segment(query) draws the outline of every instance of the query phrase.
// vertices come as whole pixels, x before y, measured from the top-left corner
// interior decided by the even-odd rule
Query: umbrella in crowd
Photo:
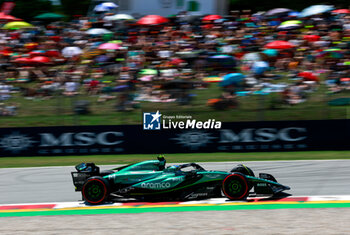
[[[4,29],[8,29],[15,30],[25,28],[31,28],[35,27],[31,24],[23,21],[14,21],[16,22],[11,22],[6,24],[1,28]]]
[[[35,56],[37,57],[33,57],[31,60],[32,62],[37,63],[49,63],[51,62],[50,58],[49,58],[45,56]]]
[[[203,78],[204,83],[205,82],[212,83],[220,82],[224,79],[222,77],[211,76]]]
[[[112,33],[112,32],[106,29],[102,28],[93,28],[88,30],[87,29],[86,34],[91,35],[99,35],[108,34]]]
[[[332,58],[342,58],[344,57],[343,52],[343,50],[339,48],[328,48],[330,49],[326,49],[319,53],[321,54],[319,54],[322,58],[322,56],[326,56]]]
[[[142,25],[155,25],[159,24],[166,23],[169,21],[167,18],[157,15],[148,15],[143,17],[137,21],[137,24]]]
[[[274,49],[289,49],[295,47],[295,45],[289,42],[280,40],[276,40],[278,41],[273,41],[265,45],[265,48]]]
[[[343,51],[339,48],[331,48],[323,50],[325,52],[341,52]]]
[[[28,64],[32,63],[31,59],[26,57],[19,57],[21,58],[17,58],[13,61],[16,63],[23,64]]]
[[[301,12],[299,16],[300,18],[305,17],[311,16],[328,12],[334,9],[334,7],[329,5],[314,5],[306,8]]]
[[[13,21],[21,21],[21,19],[15,17],[10,15],[8,15],[2,12],[0,12],[0,20]]]
[[[45,13],[38,15],[34,17],[35,19],[50,20],[58,20],[64,18],[65,16],[60,14],[52,13]]]
[[[157,70],[153,69],[143,69],[138,73],[141,75],[157,75],[158,71],[157,73]]]
[[[266,12],[265,15],[268,16],[273,16],[287,13],[292,11],[291,9],[283,8],[274,8],[276,9],[272,9]]]
[[[328,71],[327,62],[333,71],[344,73],[336,78],[349,77],[344,70],[350,68],[350,61],[347,54],[350,43],[350,36],[346,32],[347,24],[350,30],[350,19],[345,15],[333,15],[335,14],[349,14],[350,10],[344,9],[333,10],[331,15],[324,15],[305,19],[301,18],[332,11],[333,6],[317,5],[304,9],[301,14],[286,8],[276,8],[264,13],[257,14],[253,17],[241,18],[236,20],[232,19],[225,21],[221,15],[183,15],[173,16],[170,23],[161,25],[171,20],[158,15],[148,15],[132,22],[110,22],[120,20],[135,20],[131,15],[119,14],[99,17],[83,24],[77,24],[76,22],[59,24],[56,22],[29,32],[19,31],[3,31],[4,36],[0,43],[4,62],[9,62],[12,67],[51,65],[58,65],[58,59],[69,64],[63,69],[70,73],[87,71],[86,78],[98,76],[112,75],[129,71],[136,72],[142,85],[155,79],[155,89],[164,81],[176,80],[163,87],[193,87],[194,81],[186,81],[195,74],[207,83],[217,83],[222,87],[232,86],[236,88],[248,83],[250,87],[261,89],[261,84],[274,76],[287,73],[297,74],[301,82],[310,81],[320,81],[318,74],[306,71],[298,73],[304,68],[321,73]],[[106,12],[119,6],[111,2],[98,4],[95,8],[95,12]],[[33,26],[25,22],[12,22],[3,26],[4,29],[19,29]],[[34,17],[38,19],[60,19],[65,16],[46,13]],[[121,91],[129,87],[124,85],[115,87],[115,91]],[[134,73],[127,76],[119,76],[123,79],[134,79]],[[267,79],[259,79],[268,69],[272,74],[266,74]],[[277,32],[304,27],[299,31]],[[0,12],[0,19],[10,17]],[[250,75],[247,79],[240,71],[244,71]],[[213,30],[201,30],[204,25]],[[225,30],[231,30],[229,34],[224,34]],[[63,44],[68,46],[61,51]],[[335,77],[332,71],[329,78]],[[196,22],[191,24],[178,22]],[[316,59],[324,55],[325,59]],[[111,52],[104,50],[121,50]],[[184,72],[185,68],[193,70]],[[113,28],[113,32],[105,28]],[[345,58],[339,60],[329,58]],[[110,69],[106,66],[116,66]]]
[[[294,11],[290,11],[292,12],[288,12],[288,17],[293,18],[298,17],[300,14],[300,12]]]
[[[332,13],[339,14],[350,14],[350,10],[348,9],[335,9],[337,10],[333,10]]]
[[[280,24],[282,25],[295,25],[302,24],[302,21],[298,20],[287,20],[289,21],[285,21]]]
[[[290,24],[288,25],[279,25],[277,28],[277,29],[282,30],[290,30],[297,29],[303,27],[299,24]]]
[[[279,31],[280,30],[290,30],[300,28],[302,27],[302,21],[296,20],[287,20],[289,21],[285,21],[281,23],[282,24],[278,26]]]
[[[204,17],[203,17],[202,21],[212,21],[222,19],[222,16],[218,15],[208,15]]]
[[[98,49],[111,50],[116,50],[121,48],[122,47],[118,44],[114,43],[104,43],[105,44],[101,44],[99,47],[98,45]]]
[[[94,11],[99,12],[105,12],[109,11],[118,7],[118,5],[112,2],[104,2],[95,6]]]
[[[105,16],[104,19],[107,20],[111,21],[122,20],[132,20],[136,19],[132,16],[127,14],[115,14],[117,15]]]
[[[219,67],[232,68],[236,66],[236,61],[234,57],[229,55],[221,54],[217,55],[216,55],[208,57],[208,59],[210,66],[217,67]]]
[[[78,47],[67,47],[62,50],[62,54],[64,57],[68,57],[68,58],[76,56],[81,54],[84,52]]]
[[[319,81],[319,77],[317,76],[313,73],[308,71],[304,71],[304,72],[297,73],[299,74],[296,76],[304,78],[306,80],[315,81]]]
[[[220,59],[224,60],[229,59],[233,59],[233,57],[229,55],[221,54],[219,55],[214,55],[209,57],[209,59],[213,59],[222,60]]]
[[[108,43],[120,44],[124,43],[120,40],[111,40],[113,41],[108,41]]]
[[[152,81],[152,80],[154,76],[152,75],[145,75],[147,76],[143,76],[139,78],[140,81],[147,82]]]
[[[269,69],[269,64],[267,62],[263,61],[255,61],[253,64],[252,68],[250,69],[256,74],[262,74]]]
[[[265,54],[270,57],[276,57],[278,54],[278,50],[274,49],[265,49],[265,50],[261,52],[264,54]]]
[[[304,34],[303,39],[308,41],[311,42],[319,41],[320,40],[320,36],[318,35],[305,35]]]
[[[231,73],[224,76],[223,75],[223,80],[221,81],[219,85],[221,86],[238,85],[244,81],[245,75],[244,75],[241,73]]]

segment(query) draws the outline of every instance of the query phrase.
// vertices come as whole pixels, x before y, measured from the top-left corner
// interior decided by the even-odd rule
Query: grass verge
[[[249,161],[285,160],[321,160],[344,159],[350,159],[350,151],[302,151],[298,152],[277,152],[229,153],[224,152],[212,153],[197,153],[175,154],[165,154],[168,163],[185,162],[189,162],[238,161],[242,162]],[[127,164],[156,158],[157,154],[143,154],[133,155],[99,155],[77,156],[59,156],[37,157],[0,157],[0,168],[21,167],[55,166],[72,166],[82,162],[93,162],[99,165],[120,164]]]
[[[311,120],[334,119],[342,119],[349,118],[350,111],[349,106],[331,106],[326,103],[332,99],[349,97],[350,91],[346,91],[329,95],[327,88],[323,83],[316,91],[309,93],[306,101],[296,105],[286,105],[282,102],[280,93],[272,93],[268,95],[255,95],[241,96],[237,97],[239,105],[237,108],[224,110],[216,110],[206,104],[209,99],[219,98],[223,90],[216,84],[210,84],[209,89],[197,89],[189,91],[193,95],[193,99],[189,105],[181,105],[177,102],[140,102],[139,108],[126,112],[118,112],[116,108],[118,98],[104,102],[98,102],[98,96],[92,96],[82,92],[78,96],[68,97],[61,95],[57,95],[50,99],[36,98],[27,100],[19,93],[12,94],[13,98],[3,103],[7,104],[16,103],[19,107],[17,116],[4,116],[0,117],[0,127],[66,126],[77,125],[110,125],[133,124],[141,124],[142,112],[160,110],[161,114],[171,115],[178,114],[189,115],[198,120],[216,119],[224,122],[243,121],[269,121],[292,120]],[[80,100],[89,101],[90,114],[78,115],[74,113],[74,103]],[[270,82],[274,83],[292,83],[285,76],[283,79]],[[33,87],[36,83],[26,85]],[[111,95],[117,96],[118,92]]]

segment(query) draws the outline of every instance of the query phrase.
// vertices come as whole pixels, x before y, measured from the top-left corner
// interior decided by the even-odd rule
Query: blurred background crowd
[[[1,27],[0,34],[0,116],[9,116],[20,119],[4,119],[4,125],[40,125],[71,124],[64,121],[69,115],[74,115],[74,124],[122,124],[137,123],[141,117],[140,112],[147,110],[154,111],[158,109],[172,113],[194,113],[204,119],[212,115],[219,119],[232,121],[294,119],[347,118],[347,110],[350,104],[350,9],[336,9],[330,5],[313,5],[299,12],[286,8],[276,8],[261,12],[254,12],[250,10],[232,11],[227,15],[201,15],[183,11],[167,17],[156,15],[136,16],[111,13],[119,5],[102,3],[94,7],[92,16],[75,16],[70,20],[65,20],[64,15],[53,13],[45,13],[35,16],[31,22],[24,21],[20,15],[13,16],[2,12],[0,16]]]

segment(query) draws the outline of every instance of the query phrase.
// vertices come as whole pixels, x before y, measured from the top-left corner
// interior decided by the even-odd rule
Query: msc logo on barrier
[[[22,150],[26,150],[32,147],[35,142],[36,144],[36,141],[34,141],[33,142],[32,137],[28,137],[27,135],[19,133],[20,132],[14,132],[9,135],[5,136],[4,137],[0,139],[0,147],[15,154],[21,152]]]
[[[159,113],[159,109],[157,112],[144,112],[143,115],[143,129],[146,130],[161,130],[161,115],[163,115]]]

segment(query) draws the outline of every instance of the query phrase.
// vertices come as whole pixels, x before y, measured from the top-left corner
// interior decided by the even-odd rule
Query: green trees
[[[22,19],[27,20],[31,20],[35,16],[42,13],[49,12],[53,11],[53,7],[51,1],[47,0],[17,0],[15,1],[16,5],[10,14]]]
[[[62,8],[63,13],[69,16],[78,15],[86,15],[90,4],[91,0],[61,0]]]
[[[60,0],[61,4],[62,5],[54,6],[50,0],[15,0],[16,6],[10,14],[22,19],[29,21],[29,20],[33,20],[33,17],[38,15],[42,13],[50,12],[54,12],[62,14],[69,16],[78,15],[86,15],[88,10],[89,5],[92,0]],[[0,1],[1,5],[4,1]]]

